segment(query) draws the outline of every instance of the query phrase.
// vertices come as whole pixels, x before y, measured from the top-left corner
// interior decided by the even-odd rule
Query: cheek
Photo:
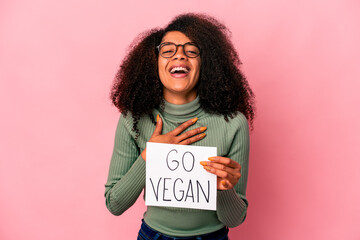
[[[166,62],[163,62],[165,61],[159,59],[158,62],[158,74],[161,82],[164,83],[164,82],[166,75],[165,76],[166,72]]]
[[[166,61],[162,60],[159,59],[158,62],[158,68],[159,74],[161,72],[165,72],[167,63]]]
[[[196,75],[200,75],[201,66],[201,62],[199,60],[196,64]]]

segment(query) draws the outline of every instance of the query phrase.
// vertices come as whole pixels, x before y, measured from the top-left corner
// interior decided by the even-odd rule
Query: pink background
[[[16,239],[135,239],[145,207],[141,197],[135,205],[120,217],[112,216],[105,206],[104,190],[119,113],[109,100],[109,91],[115,73],[130,44],[137,34],[152,27],[163,26],[177,14],[190,11],[209,13],[224,22],[233,33],[232,39],[244,64],[242,68],[257,96],[257,116],[251,138],[250,168],[247,194],[249,205],[247,220],[241,226],[231,230],[230,238],[251,240],[320,239],[333,240],[337,239],[360,240],[360,166],[359,135],[360,99],[358,93],[360,86],[360,1],[309,1],[267,1],[263,0],[243,1],[156,1],[106,1],[82,0],[42,1],[38,0],[26,1],[1,0],[0,5],[0,193],[0,239],[9,240]]]

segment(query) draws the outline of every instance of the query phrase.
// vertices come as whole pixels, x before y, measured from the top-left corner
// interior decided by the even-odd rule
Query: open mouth
[[[184,66],[174,66],[172,67],[171,67],[169,71],[172,77],[178,78],[182,78],[187,76],[189,73],[190,69],[188,67]]]

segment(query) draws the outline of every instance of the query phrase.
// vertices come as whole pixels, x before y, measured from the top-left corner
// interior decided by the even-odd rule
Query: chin
[[[190,90],[192,89],[187,86],[183,86],[179,85],[181,86],[172,85],[170,88],[166,88],[172,92],[177,93],[186,93],[192,91]]]

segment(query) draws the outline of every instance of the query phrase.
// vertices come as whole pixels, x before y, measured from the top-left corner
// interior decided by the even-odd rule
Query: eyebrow
[[[196,43],[194,42],[187,42],[183,44],[177,44],[173,42],[161,42],[160,45],[166,44],[170,44],[181,45],[188,44],[188,43],[196,45]]]

